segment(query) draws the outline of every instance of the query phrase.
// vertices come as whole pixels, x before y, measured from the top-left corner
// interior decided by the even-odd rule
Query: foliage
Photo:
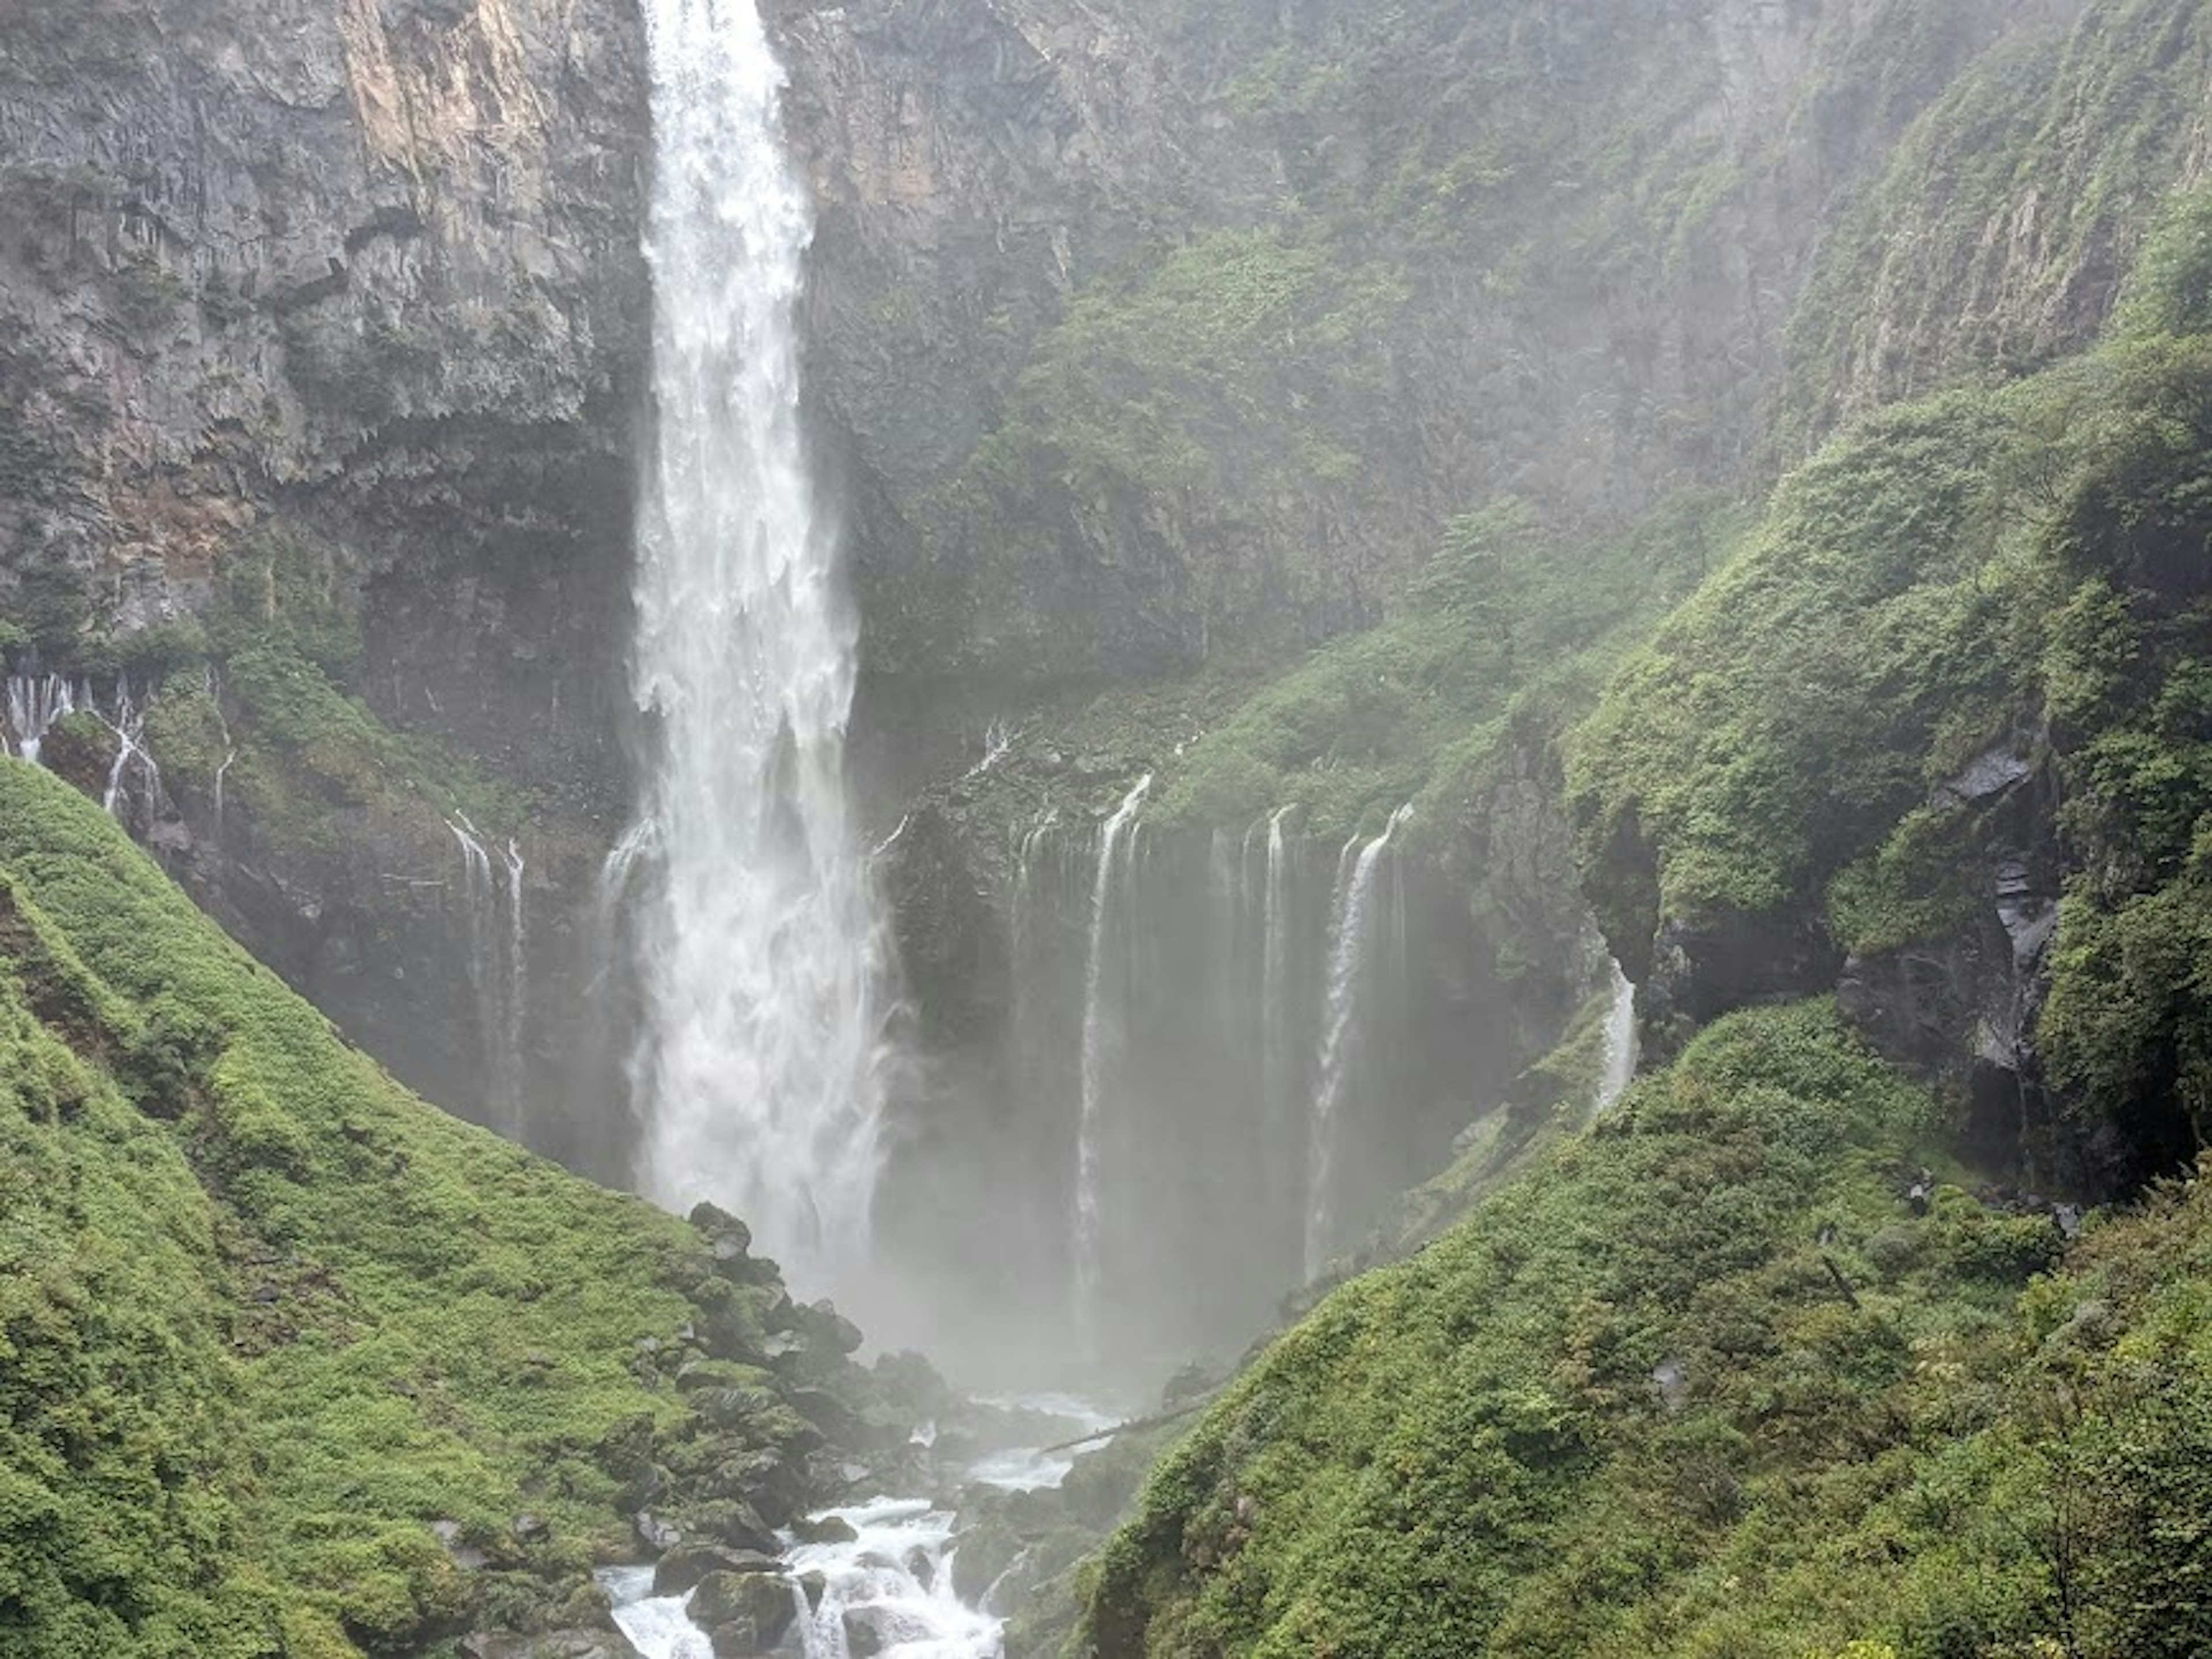
[[[615,1497],[635,1461],[624,1446],[677,1448],[696,1422],[669,1378],[639,1363],[639,1343],[699,1322],[710,1262],[699,1235],[637,1200],[599,1190],[412,1099],[204,919],[104,814],[42,771],[0,762],[0,1647],[44,1655],[175,1659],[416,1650],[504,1583],[521,1609],[568,1594],[593,1560],[631,1547]],[[450,1520],[491,1565],[465,1581],[429,1527]],[[771,1400],[750,1419],[757,1445],[804,1431]]]
[[[2088,1135],[2117,1126],[2142,1169],[2172,1168],[2209,1123],[2197,967],[2209,917],[2198,854],[2212,806],[2212,604],[2203,564],[2212,520],[2212,334],[2163,332],[2167,323],[2201,321],[2203,196],[2172,206],[2108,342],[2084,357],[2004,387],[1960,391],[1879,413],[1849,429],[1778,487],[1759,532],[1622,670],[1569,747],[1569,785],[1587,878],[1615,939],[1648,939],[1659,922],[1745,911],[1789,916],[1863,952],[1954,937],[1996,902],[1983,840],[2012,789],[1977,796],[1970,762],[1996,755],[2064,801],[2057,822],[2070,876],[2044,1025],[2048,1069]]]
[[[1445,824],[1474,791],[1504,739],[1538,728],[1547,743],[1594,691],[1598,668],[1645,629],[1674,594],[1687,589],[1735,528],[1729,508],[1712,497],[1693,494],[1668,503],[1624,536],[1588,545],[1545,530],[1528,504],[1509,500],[1454,518],[1402,617],[1330,645],[1261,685],[1223,714],[1163,775],[1161,819],[1243,825],[1281,805],[1304,805],[1311,833],[1325,839],[1376,831],[1398,805],[1418,800],[1417,824]]]
[[[1911,1165],[1933,1113],[1816,1004],[1723,1020],[1595,1128],[1573,1139],[1414,1259],[1351,1283],[1270,1348],[1152,1476],[1136,1517],[1104,1553],[1079,1638],[1104,1659],[1192,1654],[1711,1656],[1743,1653],[1939,1659],[2057,1651],[2089,1659],[2191,1650],[2212,1627],[2196,1588],[2212,1564],[2197,1513],[2212,1361],[2199,1311],[2212,1206],[2194,1186],[2098,1230],[2048,1279],[2061,1243],[2048,1217],[1996,1212],[1951,1187],[1915,1215],[1893,1171]]]

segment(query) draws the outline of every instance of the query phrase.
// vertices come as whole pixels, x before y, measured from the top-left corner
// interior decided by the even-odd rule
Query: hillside
[[[1132,1521],[1102,1556],[1072,1650],[1105,1656],[1316,1653],[1462,1659],[1469,1654],[2143,1656],[2197,1653],[2211,1632],[2202,1456],[2212,1426],[2212,1354],[2197,1328],[2212,1213],[2196,1184],[2164,1191],[2133,1216],[2096,1223],[2072,1249],[2048,1208],[1985,1199],[1918,1172],[1942,1139],[1934,1103],[1900,1082],[1817,1003],[1724,1020],[1604,1121],[1412,1261],[1356,1280],[1271,1347],[1153,1475]]]
[[[749,1256],[726,1217],[708,1235],[633,1198],[602,1190],[417,1102],[210,924],[96,806],[42,771],[0,760],[0,1650],[53,1659],[322,1659],[426,1651],[474,1629],[608,1628],[591,1567],[644,1555],[641,1510],[697,1538],[752,1546],[826,1491],[816,1417],[879,1404],[878,1384],[849,1365],[836,1319],[792,1306],[772,1264]]]
[[[1577,700],[1551,703],[1588,894],[1640,991],[1647,1038],[1666,1066],[1410,1261],[1354,1280],[1269,1346],[1153,1476],[1128,1523],[1074,1584],[1083,1611],[1062,1651],[1127,1656],[1337,1654],[2133,1656],[2199,1652],[2212,1632],[2196,1471],[2212,1421],[2212,1354],[2196,1336],[2209,1214],[2194,1167],[2205,1123],[2212,833],[2212,215],[2201,191],[2171,199],[2100,343],[2030,376],[1981,380],[1860,418],[1790,474],[1688,599]],[[2124,1200],[2081,1227],[2081,1200]]]

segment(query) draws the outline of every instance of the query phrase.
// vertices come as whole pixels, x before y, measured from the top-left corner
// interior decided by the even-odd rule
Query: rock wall
[[[209,684],[249,748],[255,711],[228,694],[228,659],[251,643],[312,659],[386,726],[438,741],[438,752],[358,753],[348,788],[309,788],[298,822],[263,811],[234,775],[227,817],[215,807],[214,757],[166,751],[173,817],[160,836],[179,872],[252,945],[403,1073],[449,1105],[478,1107],[487,1093],[475,1018],[447,769],[495,775],[536,797],[486,830],[533,853],[528,905],[561,921],[568,905],[550,878],[574,842],[605,841],[623,808],[619,735],[633,453],[648,293],[638,239],[647,145],[641,22],[631,6],[566,0],[107,0],[64,6],[15,0],[0,7],[0,641],[19,672],[87,676],[112,714],[114,682]],[[276,733],[268,767],[292,771],[309,743],[365,749],[351,732]],[[303,637],[335,618],[337,639]]]

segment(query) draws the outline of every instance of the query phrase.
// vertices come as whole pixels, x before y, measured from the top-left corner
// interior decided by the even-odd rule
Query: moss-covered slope
[[[205,920],[96,806],[42,771],[0,761],[0,1651],[66,1659],[204,1659],[414,1653],[473,1627],[596,1622],[590,1565],[639,1552],[629,1513],[647,1504],[698,1532],[738,1538],[808,1495],[819,1434],[785,1403],[792,1363],[771,1376],[763,1328],[809,1324],[727,1224],[716,1241],[634,1199],[599,1189],[416,1101]],[[834,1332],[817,1377],[845,1365]]]
[[[1161,1468],[1097,1571],[1080,1637],[1098,1656],[2142,1656],[2197,1652],[2212,1633],[2203,1453],[2212,1428],[2212,1352],[2200,1334],[2212,1210],[2195,1187],[2160,1197],[2141,1216],[2095,1227],[2069,1253],[2051,1214],[1990,1206],[1950,1185],[1913,1194],[1935,1114],[1818,1004],[1736,1017],[1708,1031],[1610,1117],[1413,1260],[1349,1285],[1267,1352]]]
[[[2212,199],[2197,192],[2173,203],[2106,344],[2036,377],[1891,409],[1856,424],[1780,486],[1760,530],[1627,665],[1572,743],[1568,778],[1593,899],[1622,958],[1656,981],[1669,1012],[1695,1021],[1741,1000],[1829,984],[1845,957],[1873,963],[1972,935],[1980,917],[2063,895],[2045,1007],[2027,1010],[2058,1121],[2026,1126],[2042,1178],[2118,1189],[2186,1160],[2212,1115],[2212,1034],[2203,1027],[2208,833],[2212,809]],[[2015,916],[2002,946],[2033,962],[2039,948]]]

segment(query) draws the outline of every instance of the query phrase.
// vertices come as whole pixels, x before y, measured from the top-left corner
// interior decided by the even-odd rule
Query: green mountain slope
[[[2203,1454],[2212,1433],[2212,1346],[2202,1334],[2212,1206],[2194,1186],[2159,1197],[2138,1217],[2096,1227],[2056,1268],[2064,1241],[2050,1214],[1991,1206],[1948,1184],[1916,1207],[1908,1190],[1937,1123],[1930,1101],[1901,1083],[1817,1003],[1723,1021],[1607,1119],[1413,1260],[1350,1284],[1268,1351],[1153,1477],[1134,1519],[1102,1557],[1077,1645],[1101,1655],[1584,1656],[2139,1656],[2199,1652],[2212,1632]]]
[[[72,1659],[229,1659],[415,1652],[473,1627],[599,1622],[589,1567],[639,1553],[626,1512],[646,1502],[701,1531],[739,1537],[808,1493],[805,1457],[823,1437],[787,1407],[766,1366],[763,1326],[800,1324],[769,1265],[631,1198],[598,1189],[409,1097],[313,1010],[220,934],[93,804],[41,771],[0,761],[0,1651]]]
[[[1759,521],[1654,635],[1622,653],[1601,696],[1565,702],[1566,781],[1590,896],[1680,1058],[1409,1261],[1349,1284],[1271,1346],[1155,1474],[1133,1517],[1090,1569],[1071,1651],[1123,1656],[1698,1656],[1698,1659],[2120,1659],[2203,1653],[2212,1642],[2211,1345],[2204,1338],[2212,1208],[2192,1171],[2212,1097],[2212,198],[2186,191],[2170,203],[2101,344],[2025,379],[1966,386],[1859,420],[1779,484]],[[1978,1183],[1961,1158],[2136,1204],[2070,1239],[2077,1212]],[[2014,1018],[1998,1099],[1966,1088],[1958,1066],[2000,1047],[1996,1018]],[[1935,1086],[1909,1084],[1858,1026]]]

